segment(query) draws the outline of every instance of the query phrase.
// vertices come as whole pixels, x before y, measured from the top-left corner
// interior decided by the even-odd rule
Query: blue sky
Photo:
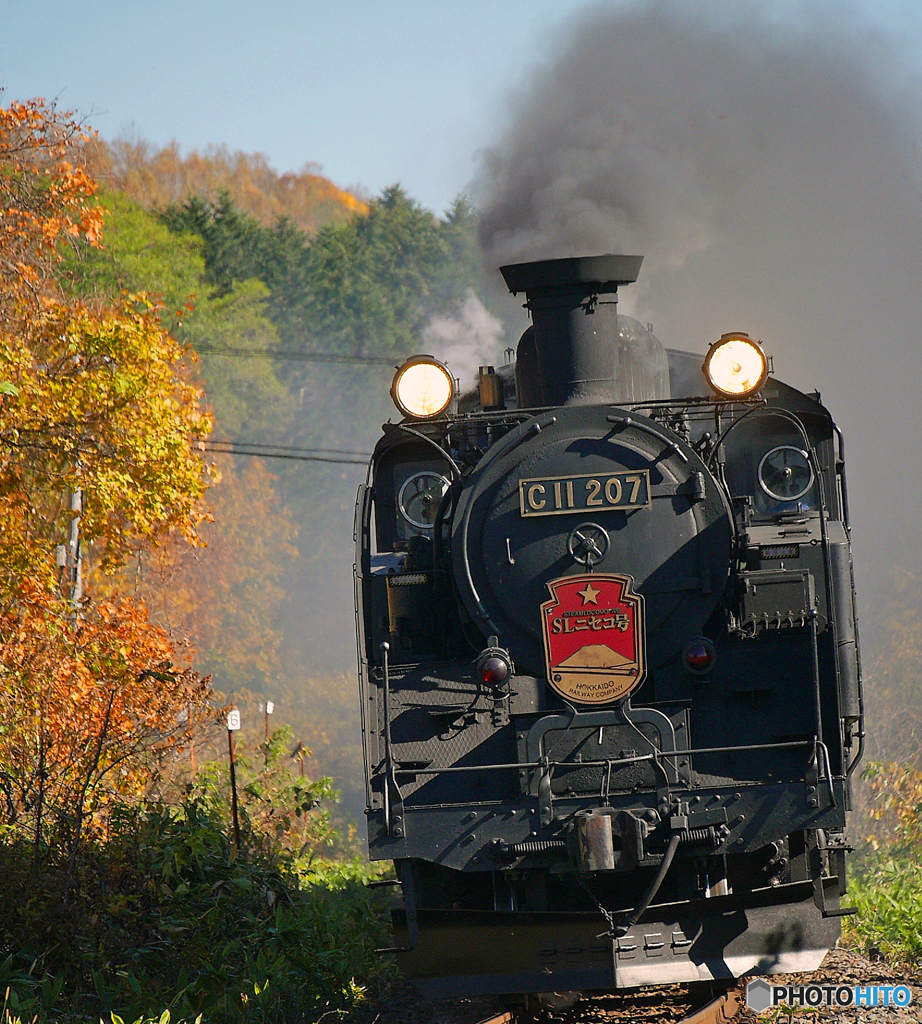
[[[491,139],[503,99],[567,17],[587,6],[585,0],[525,0],[407,3],[265,0],[261,3],[148,0],[0,0],[0,81],[6,100],[44,96],[83,113],[105,138],[127,130],[160,145],[176,138],[185,150],[217,142],[248,152],[264,152],[279,171],[294,170],[313,160],[340,186],[360,184],[374,193],[397,180],[428,207],[442,211],[471,178],[476,151]]]

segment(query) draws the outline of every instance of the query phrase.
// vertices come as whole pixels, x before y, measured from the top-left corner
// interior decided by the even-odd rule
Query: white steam
[[[454,316],[434,316],[424,329],[422,335],[424,342],[432,348],[432,354],[446,363],[454,376],[459,379],[462,389],[469,389],[476,380],[479,366],[494,364],[500,361],[502,340],[504,331],[503,324],[489,312],[475,293],[469,288],[464,299]]]

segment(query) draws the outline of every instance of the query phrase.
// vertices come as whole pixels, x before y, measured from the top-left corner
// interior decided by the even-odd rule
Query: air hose
[[[680,834],[674,834],[670,840],[656,875],[652,882],[637,905],[624,921],[613,928],[612,935],[617,938],[625,935],[635,925],[646,910],[656,895],[671,865],[680,842]]]

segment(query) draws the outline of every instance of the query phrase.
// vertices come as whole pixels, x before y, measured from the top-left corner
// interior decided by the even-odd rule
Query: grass
[[[860,859],[849,885],[849,901],[858,907],[858,914],[845,919],[845,940],[864,949],[876,947],[890,960],[901,962],[918,962],[922,957],[922,864],[905,856],[895,857],[883,852],[873,852]]]

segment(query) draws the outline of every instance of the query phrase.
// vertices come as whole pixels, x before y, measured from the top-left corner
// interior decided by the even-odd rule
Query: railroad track
[[[724,1024],[734,1019],[745,1004],[745,987],[736,986],[713,997],[703,1005],[686,991],[677,993],[674,989],[645,993],[641,998],[631,999],[624,996],[597,996],[582,1000],[568,1011],[540,1010],[535,1013],[522,1010],[508,1010],[479,1022],[479,1024],[533,1024],[536,1020],[550,1024],[649,1024]]]

